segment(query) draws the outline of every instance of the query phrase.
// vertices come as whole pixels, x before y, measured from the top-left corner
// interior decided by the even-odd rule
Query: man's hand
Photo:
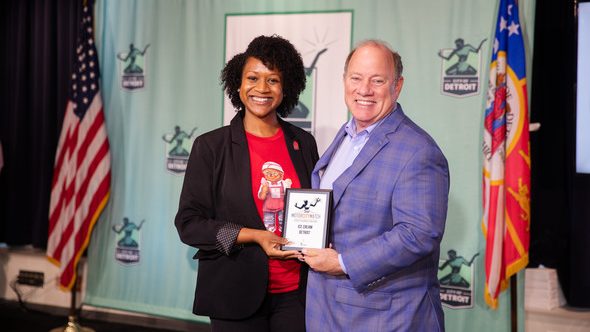
[[[324,273],[335,276],[344,275],[342,268],[338,259],[338,252],[335,250],[330,248],[322,249],[313,249],[307,248],[302,250],[302,258],[299,259],[307,263],[314,271]]]

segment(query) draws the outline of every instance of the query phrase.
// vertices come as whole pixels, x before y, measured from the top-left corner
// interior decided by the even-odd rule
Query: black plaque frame
[[[283,223],[283,236],[293,242],[282,246],[282,250],[300,250],[306,248],[327,248],[331,223],[332,207],[332,190],[320,189],[312,189],[288,188],[285,194],[285,203]],[[306,234],[313,238],[307,244],[305,240]],[[320,206],[316,207],[319,202],[323,202]],[[319,229],[320,234],[317,233]]]

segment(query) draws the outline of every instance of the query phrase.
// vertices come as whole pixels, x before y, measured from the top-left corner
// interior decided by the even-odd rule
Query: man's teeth
[[[362,105],[371,105],[375,103],[373,101],[363,100],[357,100],[357,104],[358,103]]]

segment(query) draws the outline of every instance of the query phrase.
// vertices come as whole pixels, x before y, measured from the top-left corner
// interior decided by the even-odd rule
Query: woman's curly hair
[[[305,89],[306,79],[305,70],[302,59],[300,54],[289,41],[277,35],[271,36],[259,36],[252,40],[248,46],[245,52],[235,55],[226,65],[222,71],[221,76],[221,83],[230,100],[235,108],[239,111],[244,111],[245,106],[240,98],[239,89],[241,84],[243,69],[247,59],[251,57],[257,58],[268,68],[272,70],[278,70],[281,74],[281,79],[283,91],[283,99],[276,111],[282,117],[287,117],[292,111],[297,104],[300,93]]]

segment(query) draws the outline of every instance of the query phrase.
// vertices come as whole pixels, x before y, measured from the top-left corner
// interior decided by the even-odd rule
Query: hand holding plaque
[[[288,244],[282,246],[282,250],[300,250],[304,248],[324,248],[328,247],[328,238],[331,218],[332,198],[332,191],[319,189],[296,189],[290,188],[286,190],[285,199],[283,237],[289,240]]]

